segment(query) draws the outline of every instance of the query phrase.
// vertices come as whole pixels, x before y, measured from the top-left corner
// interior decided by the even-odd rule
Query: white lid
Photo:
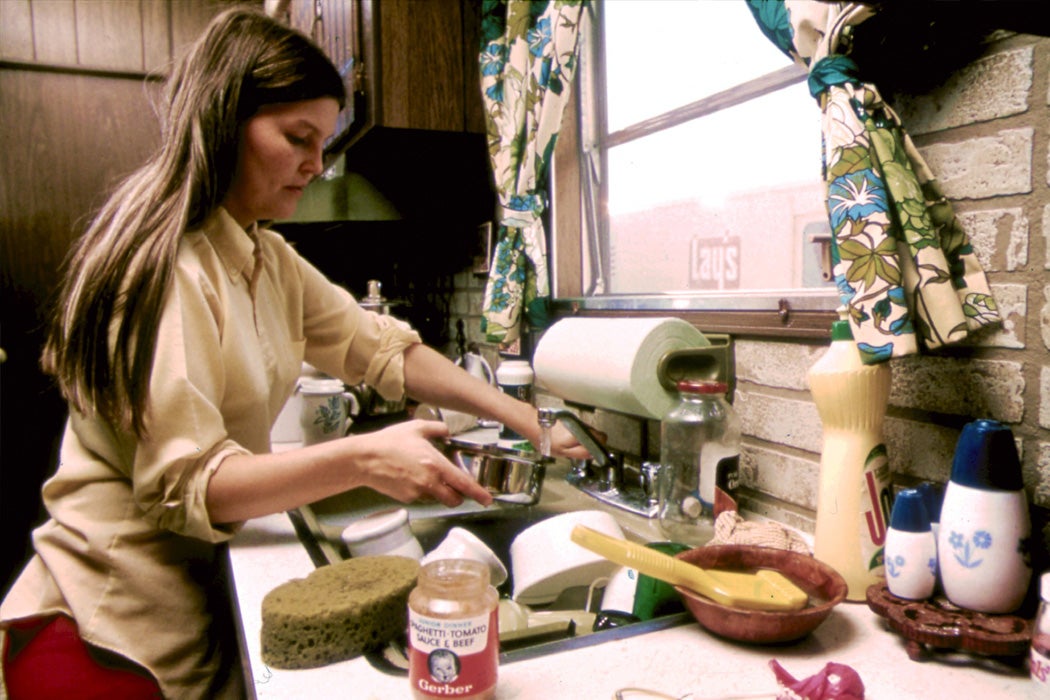
[[[407,525],[408,521],[408,512],[403,508],[392,508],[371,514],[353,522],[344,529],[342,535],[343,540],[348,544],[360,542],[385,535]]]
[[[302,393],[309,394],[320,394],[341,393],[345,390],[345,386],[341,380],[328,377],[305,377],[300,379],[299,384],[299,388]]]
[[[496,371],[497,382],[504,384],[523,384],[532,383],[534,376],[533,369],[528,361],[518,360],[505,360],[499,366]]]
[[[1050,603],[1050,571],[1042,573],[1040,580],[1040,596],[1043,601]]]

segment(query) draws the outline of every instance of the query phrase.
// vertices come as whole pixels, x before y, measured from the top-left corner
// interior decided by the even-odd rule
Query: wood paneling
[[[486,130],[484,110],[480,80],[480,66],[479,61],[481,30],[481,10],[480,3],[467,0],[463,5],[462,13],[464,50],[463,54],[464,96],[464,128],[467,132],[484,134]]]
[[[32,15],[29,0],[1,0],[0,5],[0,57],[11,60],[17,60],[30,61],[34,59],[32,24]]]
[[[41,519],[40,485],[53,472],[65,414],[65,404],[38,366],[46,319],[68,247],[116,181],[142,163],[156,145],[160,131],[148,98],[161,85],[136,78],[145,69],[168,63],[173,45],[182,46],[193,39],[223,2],[212,0],[80,0],[71,4],[65,0],[0,0],[0,57],[16,63],[0,66],[0,300],[0,323],[7,360],[1,365],[0,438],[4,456],[0,465],[0,507],[6,534],[0,541],[0,584],[5,588],[28,554],[28,530]],[[70,7],[76,11],[76,41],[70,44]],[[97,75],[79,69],[84,62],[113,73]],[[78,55],[69,54],[69,44],[81,49]]]
[[[75,65],[77,61],[77,43],[75,9],[74,0],[52,0],[48,2],[36,2],[32,4],[32,34],[35,51],[35,60],[39,62],[68,65]]]
[[[177,2],[142,2],[142,45],[143,67],[148,72],[167,73],[172,60],[172,14],[184,12],[179,8],[185,4],[184,0]]]
[[[39,520],[39,489],[43,479],[53,471],[55,454],[65,412],[62,401],[38,366],[48,306],[58,282],[60,268],[69,246],[111,183],[137,166],[154,146],[159,133],[148,107],[141,82],[46,72],[2,70],[0,74],[0,121],[4,126],[0,137],[0,255],[0,325],[4,329],[3,346],[9,358],[2,366],[0,424],[3,461],[0,470],[0,511],[10,532],[0,544],[0,575],[5,581],[26,556],[30,526]]]
[[[180,56],[193,41],[201,34],[211,17],[232,4],[238,4],[236,0],[181,0],[170,3],[170,26],[171,48],[172,54],[176,57]],[[261,5],[262,0],[258,0],[255,4]]]
[[[138,71],[144,70],[142,40],[142,8],[139,2],[124,0],[94,0],[90,2],[81,2],[76,5],[77,36],[90,40],[78,42],[78,65],[87,67],[117,70]]]

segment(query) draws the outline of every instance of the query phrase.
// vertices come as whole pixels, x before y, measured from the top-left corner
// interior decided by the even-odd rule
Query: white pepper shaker
[[[885,566],[887,587],[892,595],[911,600],[924,600],[930,597],[934,591],[936,579],[936,544],[922,493],[915,489],[904,489],[896,497],[892,509],[890,525],[886,535],[885,550]]]
[[[1030,552],[1030,520],[1016,445],[1010,429],[998,421],[981,418],[964,426],[955,450],[951,478],[945,490],[937,544],[939,567],[944,591],[950,601],[961,608],[993,614],[1014,612],[1024,600],[1032,575]]]

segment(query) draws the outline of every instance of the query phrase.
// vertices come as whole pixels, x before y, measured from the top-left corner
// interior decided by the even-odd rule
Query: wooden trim
[[[572,317],[659,317],[672,316],[686,320],[704,333],[724,333],[737,337],[749,337],[771,339],[788,339],[825,340],[830,337],[831,323],[839,317],[834,311],[817,311],[793,312],[786,316],[777,311],[702,311],[646,310],[619,311],[615,310],[587,310],[579,309],[553,313],[553,319]]]
[[[69,65],[10,60],[2,59],[0,63],[0,70],[18,70],[67,74],[116,79],[126,79],[139,81],[162,82],[167,78],[165,74],[131,70],[96,68],[77,65]]]
[[[563,297],[582,297],[582,257],[583,253],[581,231],[583,230],[581,196],[553,196],[551,216],[553,221],[551,270],[553,275],[552,286],[557,295]],[[581,192],[578,116],[578,101],[572,98],[566,106],[554,151],[551,172],[551,182],[571,192]]]

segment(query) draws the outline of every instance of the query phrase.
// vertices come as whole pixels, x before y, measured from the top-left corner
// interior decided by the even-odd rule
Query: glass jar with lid
[[[722,382],[706,380],[682,380],[677,383],[679,401],[661,422],[661,465],[658,485],[659,519],[661,530],[672,541],[698,546],[707,542],[713,535],[713,519],[724,510],[735,510],[735,494],[739,481],[740,427],[739,419],[726,399],[727,385]]]

